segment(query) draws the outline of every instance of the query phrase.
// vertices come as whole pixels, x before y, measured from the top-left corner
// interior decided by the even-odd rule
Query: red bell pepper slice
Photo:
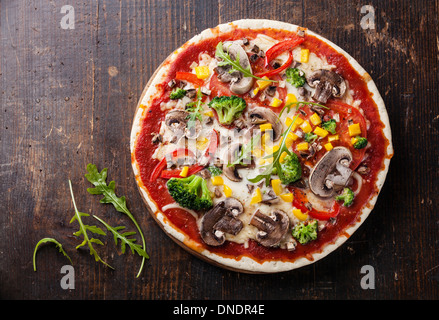
[[[328,212],[315,210],[315,209],[310,210],[306,207],[304,203],[307,202],[306,197],[302,192],[296,192],[296,190],[294,190],[294,195],[293,206],[301,210],[303,212],[301,213],[306,213],[313,218],[320,220],[328,220],[331,218],[335,217],[339,214],[340,210],[340,205],[338,202],[334,200],[333,207],[332,205],[331,211]]]
[[[176,72],[176,76],[175,79],[180,80],[184,80],[190,82],[199,86],[202,86],[204,83],[204,81],[198,78],[195,74],[188,72]]]
[[[214,154],[215,154],[219,144],[219,136],[217,131],[215,130],[212,131],[210,138],[209,145],[206,151],[205,155],[207,156],[211,156]]]
[[[156,166],[153,171],[150,177],[150,182],[154,182],[160,175],[161,173],[167,165],[166,157],[164,157]]]
[[[176,169],[172,170],[163,170],[161,173],[160,177],[165,179],[176,178],[181,178],[180,173],[183,171],[180,169]],[[188,176],[192,175],[204,169],[206,167],[201,165],[199,165],[197,164],[190,167],[189,167],[187,175]]]
[[[288,60],[280,67],[276,69],[265,72],[258,74],[256,74],[257,77],[261,77],[261,78],[265,76],[268,77],[275,75],[279,73],[287,68],[292,64],[293,60],[293,55],[291,51],[290,50]]]
[[[298,36],[291,39],[280,42],[272,46],[271,48],[267,50],[265,58],[265,67],[268,67],[270,61],[272,60],[282,53],[286,51],[290,51],[305,41],[306,40],[302,37],[298,37]]]

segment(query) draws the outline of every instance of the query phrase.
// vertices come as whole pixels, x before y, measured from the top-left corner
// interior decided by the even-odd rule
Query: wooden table
[[[109,1],[47,1],[1,0],[0,5],[0,115],[1,160],[0,165],[0,297],[4,299],[329,299],[439,299],[439,293],[439,184],[438,23],[439,1],[333,1],[313,0],[291,1],[228,0],[206,1]],[[321,261],[295,271],[270,275],[251,275],[222,270],[193,257],[168,238],[149,215],[136,187],[130,160],[129,137],[136,104],[151,74],[170,52],[206,28],[241,18],[267,18],[298,24],[313,30],[344,48],[372,75],[385,101],[392,126],[395,151],[386,183],[371,215],[355,234],[340,248]],[[115,180],[117,194],[127,196],[128,207],[139,222],[144,232],[150,257],[141,276],[135,277],[140,264],[140,257],[116,249],[111,236],[100,237],[106,246],[96,245],[99,252],[116,270],[111,270],[96,262],[86,249],[74,250],[81,240],[71,234],[78,230],[76,223],[68,224],[74,213],[68,183],[71,179],[78,210],[101,217],[113,225],[122,224],[132,227],[128,219],[85,190],[91,186],[84,176],[88,162],[108,170],[109,180]],[[60,241],[72,259],[75,273],[75,289],[61,288],[61,267],[70,263],[53,245],[41,246],[37,256],[37,273],[32,270],[32,254],[37,241],[45,237],[53,237]],[[375,289],[363,289],[361,268],[367,264],[374,268]],[[366,17],[371,11],[376,16],[372,21]],[[62,11],[63,5],[71,5],[70,11]],[[69,21],[67,17],[74,8],[74,18]],[[99,224],[90,217],[88,224]]]

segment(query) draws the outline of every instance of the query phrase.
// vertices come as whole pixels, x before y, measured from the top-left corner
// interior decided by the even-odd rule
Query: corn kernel
[[[224,182],[222,177],[220,176],[215,176],[211,178],[211,181],[214,186],[224,185],[223,184]]]
[[[292,202],[294,198],[293,194],[291,193],[285,193],[287,194],[282,194],[281,193],[280,198],[286,202]]]
[[[297,150],[300,151],[305,151],[309,149],[309,145],[308,142],[301,142],[303,143],[299,143],[296,147]]]
[[[329,142],[324,145],[324,146],[327,151],[329,151],[333,149],[333,145]]]
[[[322,121],[319,115],[315,113],[310,117],[310,121],[316,126],[319,125]]]
[[[354,136],[361,135],[361,129],[359,124],[358,123],[354,123],[356,124],[353,124],[348,127],[349,133],[349,134],[351,137]]]
[[[304,121],[300,126],[300,127],[303,131],[304,133],[308,133],[312,131],[312,128],[308,121]]]
[[[306,220],[308,217],[309,216],[305,213],[301,213],[303,212],[299,209],[293,209],[293,213],[295,217],[302,221]]]
[[[267,123],[265,124],[261,124],[259,127],[261,132],[265,132],[267,130],[272,130],[272,125],[271,123]]]
[[[338,135],[334,135],[328,136],[328,141],[331,142],[339,140],[339,135],[337,134]]]
[[[262,90],[269,86],[271,82],[269,81],[261,80],[257,80],[256,82],[259,89]],[[268,80],[270,79],[266,76],[262,77],[262,79],[264,79]]]
[[[283,190],[281,180],[279,179],[272,179],[271,182],[272,188],[276,195],[280,195],[281,194]]]
[[[287,105],[292,104],[298,101],[297,100],[297,99],[295,95],[291,93],[289,93],[288,95],[287,93],[286,100],[285,104]]]
[[[199,67],[195,67],[195,72],[198,79],[202,79],[203,80],[208,78],[210,73],[209,70],[210,69],[206,66],[197,66]]]
[[[188,172],[189,168],[188,166],[184,166],[179,175],[182,177],[187,177]]]
[[[308,63],[309,59],[310,52],[309,49],[302,49],[300,52],[300,62],[304,63]]]
[[[316,127],[314,131],[315,134],[323,138],[327,136],[328,135],[328,131],[320,127]]]
[[[275,97],[274,97],[271,102],[270,105],[272,107],[279,107],[282,103],[283,102],[279,99]]]
[[[255,191],[254,195],[251,200],[250,204],[253,204],[258,203],[262,201],[262,196],[261,192],[259,188],[258,187]]]
[[[224,193],[226,197],[231,197],[232,195],[232,189],[226,185],[225,184],[223,185],[224,189]]]

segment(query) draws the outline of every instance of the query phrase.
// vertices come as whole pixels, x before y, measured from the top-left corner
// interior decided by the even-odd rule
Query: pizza
[[[134,118],[130,140],[131,158],[136,182],[152,216],[166,233],[181,246],[198,257],[223,268],[248,273],[270,273],[288,271],[310,264],[322,258],[344,243],[365,220],[373,208],[386,177],[393,151],[390,125],[384,103],[371,77],[355,60],[338,46],[305,28],[279,21],[246,19],[220,25],[202,32],[170,54],[151,77],[142,94]]]

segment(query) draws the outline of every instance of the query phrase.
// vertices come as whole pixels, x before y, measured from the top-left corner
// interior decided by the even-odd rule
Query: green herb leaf
[[[88,174],[85,174],[85,176],[89,182],[93,184],[96,188],[88,188],[87,191],[92,194],[101,195],[105,195],[99,202],[107,204],[111,203],[119,213],[120,212],[126,214],[132,221],[136,227],[142,239],[143,248],[146,248],[146,245],[143,233],[134,217],[128,209],[126,203],[126,198],[123,196],[118,198],[115,192],[115,182],[111,181],[107,186],[106,180],[107,176],[107,168],[105,168],[99,173],[95,164],[88,164],[87,167]],[[145,259],[150,257],[142,257],[142,261],[141,266],[137,275],[138,278],[143,268]]]
[[[254,79],[272,82],[278,82],[273,80],[268,79],[264,79],[253,75],[249,68],[246,69],[241,66],[239,60],[239,54],[234,61],[228,53],[223,50],[223,43],[219,42],[216,48],[215,56],[223,60],[218,62],[218,66],[222,66],[229,65],[232,67],[229,71],[229,73],[235,72],[236,71],[241,72],[244,76],[249,77],[256,78]]]
[[[36,254],[38,249],[41,244],[48,243],[54,243],[59,250],[64,256],[68,258],[71,264],[73,264],[71,259],[68,255],[64,250],[62,244],[55,239],[53,238],[44,238],[40,240],[39,241],[34,248],[33,259],[33,267],[35,272],[36,270]]]
[[[93,247],[93,243],[103,245],[103,243],[98,239],[93,238],[89,238],[87,231],[98,234],[105,235],[105,233],[99,227],[86,225],[82,221],[82,217],[90,216],[88,214],[84,213],[78,211],[74,197],[71,182],[69,179],[69,184],[72,200],[74,205],[75,215],[70,221],[70,223],[74,222],[74,221],[78,222],[80,230],[74,233],[75,236],[79,236],[82,235],[84,239],[82,243],[77,246],[76,249],[83,246],[88,245],[89,249],[91,255],[94,255],[95,261],[100,262],[112,269],[115,269],[101,259],[97,252]]]
[[[258,135],[257,136],[253,136],[249,142],[242,148],[241,147],[240,153],[236,160],[233,162],[227,165],[229,167],[240,164],[245,164],[244,161],[244,160],[249,159],[250,154],[253,149],[254,144],[258,142],[262,136]],[[256,137],[256,141],[254,140]]]
[[[121,250],[124,255],[126,249],[126,245],[128,245],[134,255],[135,252],[142,257],[149,258],[148,254],[146,252],[141,245],[133,243],[137,240],[128,237],[136,234],[136,232],[129,232],[119,233],[119,230],[125,229],[125,226],[110,227],[105,221],[94,215],[92,216],[99,221],[113,234],[114,240],[116,245],[118,245],[118,240],[122,241],[121,242]]]

